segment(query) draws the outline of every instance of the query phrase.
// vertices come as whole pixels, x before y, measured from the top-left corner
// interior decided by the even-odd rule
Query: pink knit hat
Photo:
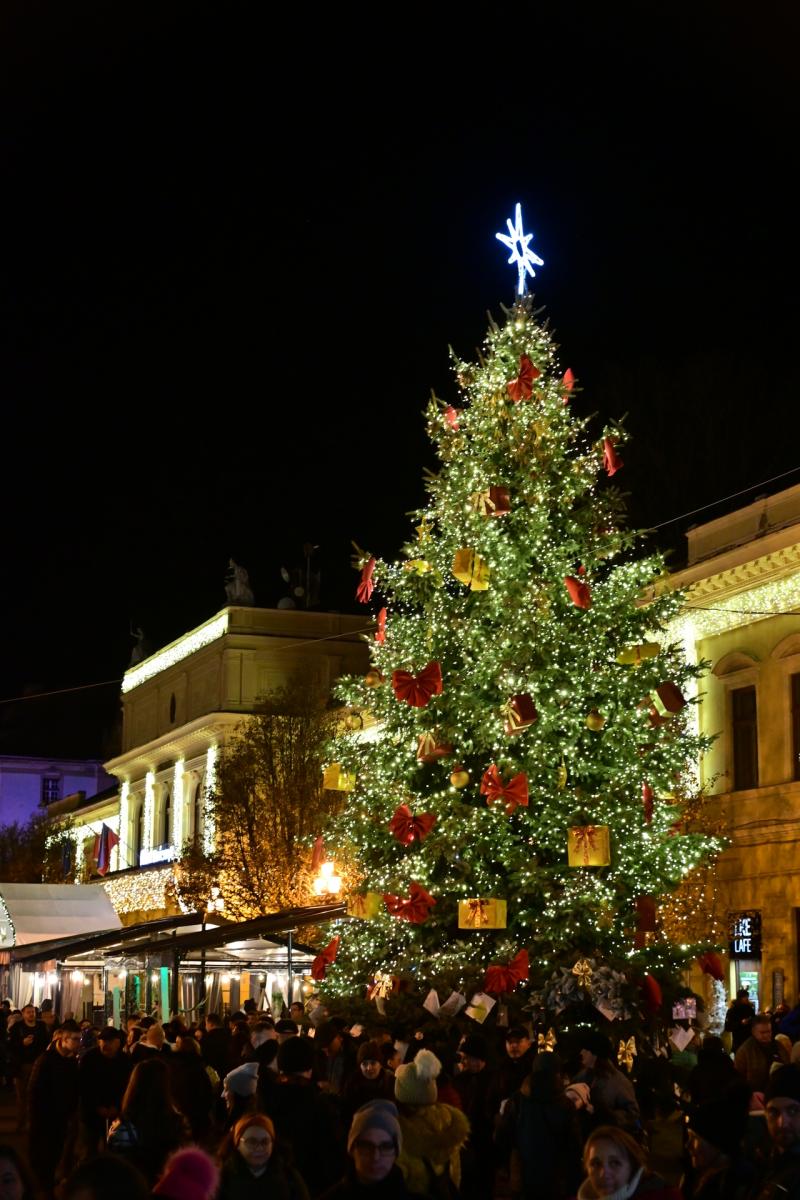
[[[210,1200],[216,1193],[219,1181],[219,1172],[213,1160],[203,1151],[196,1147],[189,1147],[178,1151],[169,1158],[162,1175],[153,1189],[153,1194],[162,1196],[171,1200]]]

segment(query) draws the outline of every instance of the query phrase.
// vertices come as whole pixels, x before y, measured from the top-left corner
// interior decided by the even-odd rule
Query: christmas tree
[[[639,536],[624,529],[624,500],[616,484],[625,437],[619,422],[590,434],[591,419],[575,416],[576,379],[558,365],[556,344],[529,296],[520,296],[499,325],[492,322],[477,364],[453,358],[459,398],[448,404],[432,396],[426,420],[442,469],[426,478],[428,499],[398,563],[359,554],[358,598],[377,614],[372,668],[366,677],[341,680],[336,694],[352,710],[333,746],[327,782],[347,794],[325,837],[325,847],[343,873],[352,919],[340,922],[322,968],[328,993],[355,995],[409,986],[414,990],[511,992],[516,983],[569,980],[589,992],[620,963],[643,972],[674,964],[674,956],[652,931],[655,906],[716,844],[685,826],[682,808],[696,797],[695,770],[705,744],[695,731],[696,680],[700,673],[666,632],[682,601],[667,585],[662,557],[637,551]],[[353,732],[366,710],[375,720],[372,737]]]

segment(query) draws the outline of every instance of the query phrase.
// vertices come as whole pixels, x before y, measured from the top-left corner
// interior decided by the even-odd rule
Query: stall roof
[[[85,935],[97,931],[119,930],[122,924],[104,889],[71,884],[25,884],[0,882],[0,897],[12,922],[15,947],[48,941],[56,941],[70,935]]]
[[[217,948],[290,931],[300,926],[317,924],[346,915],[346,906],[341,903],[290,909],[262,916],[246,922],[224,923],[203,928],[198,914],[162,919],[82,938],[63,938],[56,942],[43,942],[13,953],[13,961],[32,964],[36,961],[74,959],[100,950],[107,957],[143,955],[167,951],[176,952],[182,957],[193,950]],[[177,929],[188,926],[186,932],[178,934]]]

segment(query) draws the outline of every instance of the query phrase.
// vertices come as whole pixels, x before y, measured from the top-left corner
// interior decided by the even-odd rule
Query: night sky
[[[777,7],[710,3],[644,16],[638,3],[571,17],[534,4],[486,11],[465,26],[462,7],[375,10],[360,20],[340,6],[281,15],[258,5],[154,5],[23,4],[5,9],[0,30],[0,169],[5,233],[0,260],[4,550],[0,698],[118,679],[129,660],[133,621],[156,648],[222,608],[228,556],[248,567],[259,603],[272,607],[284,592],[279,567],[301,563],[303,542],[318,544],[324,608],[353,609],[350,539],[386,557],[397,553],[422,494],[421,469],[433,463],[421,416],[431,388],[453,400],[447,345],[468,357],[484,338],[487,311],[512,302],[516,275],[495,237],[518,200],[544,265],[534,287],[582,389],[576,411],[628,419],[624,479],[633,523],[654,527],[677,567],[687,526],[800,479],[795,352],[797,317],[798,16]],[[0,706],[0,753],[108,753],[117,691],[114,687]],[[671,519],[711,503],[707,512],[676,522]],[[717,504],[727,494],[751,488],[739,501]]]

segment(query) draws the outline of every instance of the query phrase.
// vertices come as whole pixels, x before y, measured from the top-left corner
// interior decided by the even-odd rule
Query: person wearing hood
[[[688,1131],[687,1144],[692,1170],[690,1187],[685,1180],[683,1186],[684,1195],[694,1200],[744,1200],[750,1193],[754,1178],[753,1168],[741,1154],[747,1119],[747,1097],[732,1095],[705,1103],[692,1109],[687,1120]]]
[[[589,1084],[591,1101],[598,1123],[609,1122],[629,1130],[635,1130],[640,1125],[640,1111],[632,1083],[611,1061],[613,1050],[609,1038],[597,1031],[589,1030],[582,1033],[580,1044],[581,1069],[574,1082],[584,1082]]]
[[[323,1200],[423,1200],[417,1193],[409,1191],[403,1173],[397,1163],[403,1144],[398,1110],[395,1104],[387,1100],[375,1100],[364,1105],[354,1114],[348,1135],[347,1148],[350,1161],[344,1178],[324,1195]]]
[[[412,1062],[398,1067],[395,1076],[395,1097],[398,1107],[402,1141],[398,1162],[410,1190],[424,1196],[437,1196],[449,1185],[458,1190],[461,1181],[460,1152],[470,1133],[470,1122],[461,1110],[438,1101],[436,1080],[441,1070],[441,1063],[431,1051],[422,1049]]]
[[[574,1195],[581,1178],[581,1137],[576,1108],[566,1094],[561,1061],[554,1052],[537,1054],[528,1078],[505,1106],[496,1134],[496,1147],[501,1160],[510,1162],[513,1195],[529,1200],[544,1196],[551,1200],[563,1200]]]
[[[586,1176],[577,1193],[577,1200],[663,1200],[682,1200],[681,1192],[647,1169],[646,1151],[632,1136],[618,1127],[608,1125],[596,1128],[590,1135],[584,1147],[583,1164]]]

